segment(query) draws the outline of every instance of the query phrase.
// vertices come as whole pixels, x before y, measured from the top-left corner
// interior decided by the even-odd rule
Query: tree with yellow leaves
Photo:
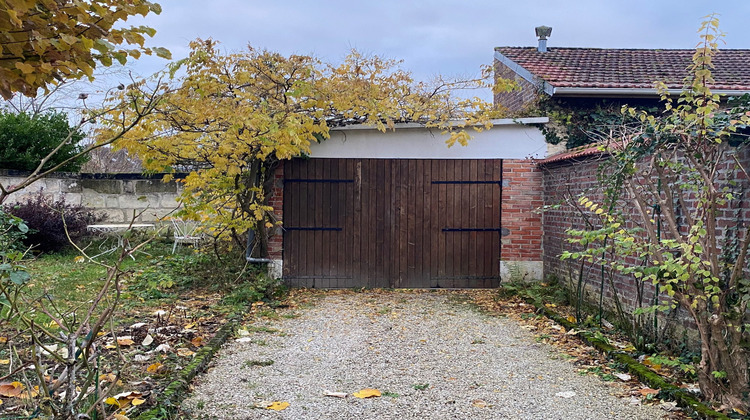
[[[448,81],[439,78],[432,83],[416,83],[409,73],[398,68],[399,62],[352,53],[339,65],[326,64],[311,56],[295,55],[288,56],[249,47],[245,52],[222,54],[213,40],[192,42],[190,57],[176,64],[184,68],[184,76],[176,78],[157,106],[157,111],[145,117],[144,123],[125,134],[119,144],[142,159],[146,168],[155,171],[188,171],[182,201],[186,216],[209,218],[213,225],[220,228],[219,236],[231,236],[238,240],[249,229],[255,229],[263,240],[266,229],[274,223],[266,200],[270,190],[273,170],[279,161],[310,153],[310,142],[327,140],[330,127],[365,123],[384,131],[399,122],[416,122],[450,132],[449,145],[468,142],[469,136],[464,127],[472,126],[481,131],[497,113],[492,105],[478,98],[457,99],[453,94],[457,88],[485,87],[491,70],[486,67],[481,78],[468,81]]]
[[[170,53],[165,49],[144,47],[145,36],[154,36],[155,30],[146,26],[117,28],[117,24],[133,16],[162,12],[159,4],[144,0],[0,0],[0,94],[7,100],[17,92],[27,96],[36,96],[39,89],[66,80],[87,76],[91,78],[95,67],[99,64],[109,67],[115,60],[124,64],[129,57],[137,59],[142,54],[154,54],[168,58]]]

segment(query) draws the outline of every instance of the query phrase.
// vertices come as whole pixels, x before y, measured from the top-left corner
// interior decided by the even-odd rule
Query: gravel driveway
[[[182,404],[186,416],[203,419],[658,419],[665,413],[656,407],[631,405],[626,401],[610,394],[618,391],[617,385],[604,383],[594,376],[582,375],[552,347],[537,342],[533,335],[508,318],[487,316],[452,301],[450,292],[398,292],[325,294],[296,318],[283,317],[247,327],[251,334],[225,346],[210,370],[197,381],[193,395]],[[374,388],[383,392],[383,397],[366,399],[323,396],[325,390],[351,394],[363,388]],[[289,402],[289,407],[279,412],[256,407],[274,401]]]

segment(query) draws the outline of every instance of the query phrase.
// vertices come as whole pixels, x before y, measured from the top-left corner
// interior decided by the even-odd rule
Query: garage
[[[283,279],[289,286],[320,288],[493,288],[500,284],[504,237],[512,233],[503,224],[504,161],[520,155],[527,158],[540,146],[538,138],[528,136],[539,131],[535,128],[507,123],[504,128],[482,132],[466,147],[446,148],[443,137],[422,128],[404,128],[385,133],[363,129],[334,133],[331,139],[313,148],[312,157],[286,161],[283,168]]]

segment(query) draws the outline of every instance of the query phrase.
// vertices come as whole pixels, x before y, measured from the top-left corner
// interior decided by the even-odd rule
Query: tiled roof
[[[671,89],[681,89],[695,50],[660,49],[607,49],[585,48],[549,48],[547,52],[538,52],[535,47],[497,47],[496,51],[556,88],[637,88],[652,89],[655,81],[662,81]],[[718,51],[713,61],[715,67],[712,71],[715,83],[708,87],[717,90],[750,91],[750,50],[728,49]]]
[[[537,164],[543,165],[558,162],[570,160],[589,158],[594,156],[599,157],[605,156],[615,151],[622,150],[624,144],[618,143],[613,143],[609,144],[590,144],[584,145],[559,153],[547,157],[536,161]]]

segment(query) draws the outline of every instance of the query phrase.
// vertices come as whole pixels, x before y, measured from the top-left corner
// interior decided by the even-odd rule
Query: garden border
[[[182,371],[175,380],[169,383],[165,389],[156,397],[156,405],[136,416],[134,420],[155,420],[169,418],[178,410],[182,397],[188,389],[193,379],[199,374],[204,371],[210,362],[218,351],[234,332],[243,318],[244,312],[235,313],[229,317],[226,324],[222,326],[207,344],[197,352],[194,358]]]
[[[669,382],[632,357],[586,331],[579,331],[578,335],[582,340],[610,358],[622,364],[627,366],[629,372],[635,375],[642,382],[654,389],[660,389],[676,401],[680,407],[689,411],[689,414],[697,414],[701,419],[722,420],[731,420],[728,416],[713,409],[699,400],[693,395]],[[570,331],[576,327],[576,325],[547,307],[541,302],[529,296],[519,295],[523,299],[536,307],[538,312]]]

